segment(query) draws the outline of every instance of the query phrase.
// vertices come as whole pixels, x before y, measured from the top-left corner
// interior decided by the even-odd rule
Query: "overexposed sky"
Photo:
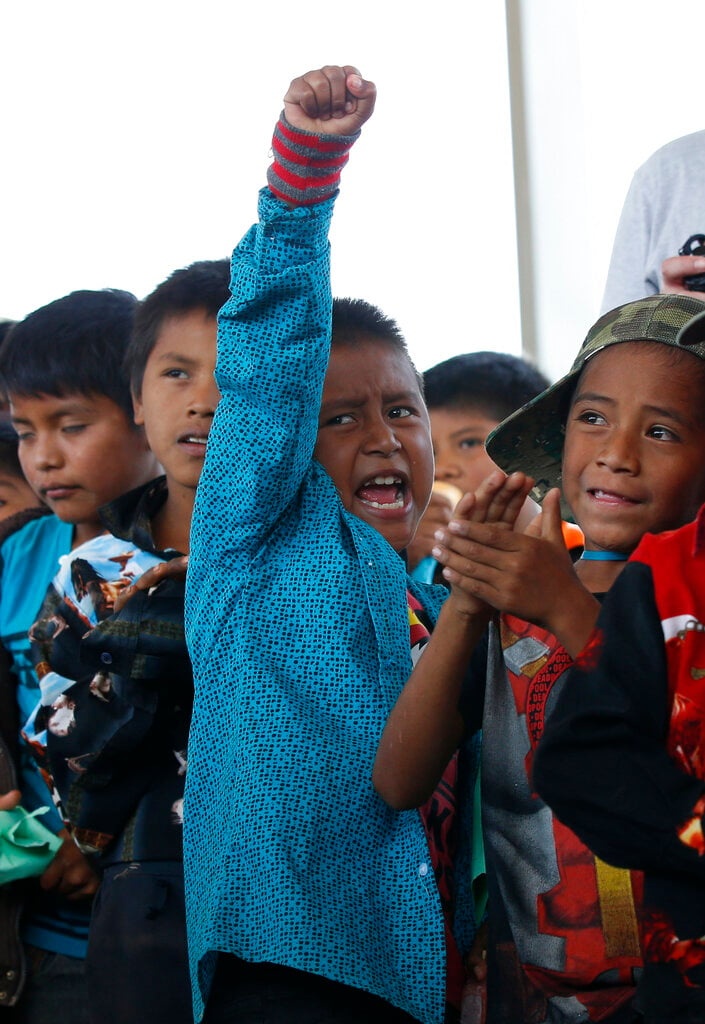
[[[524,58],[531,165],[535,244],[533,265],[542,369],[554,378],[568,371],[582,339],[599,313],[617,220],[634,171],[654,150],[677,137],[705,128],[705,115],[695,96],[705,37],[705,3],[698,0],[560,0],[510,0],[519,5],[524,25]],[[692,233],[705,232],[705,209],[700,225],[692,225]]]
[[[400,321],[420,369],[458,352],[488,348],[521,351],[505,12],[504,0],[440,0],[420,6],[404,0],[359,0],[353,7],[320,0],[295,4],[272,0],[264,7],[212,0],[188,4],[175,0],[124,0],[119,4],[81,0],[8,1],[0,5],[0,145],[0,317],[19,317],[75,288],[124,287],[142,297],[174,269],[198,259],[227,256],[256,215],[256,191],[263,184],[273,125],[290,78],[325,63],[354,63],[379,86],[378,108],[345,170],[332,233],[334,292],[370,299]],[[539,362],[553,378],[566,372],[587,329],[598,314],[617,219],[633,171],[658,145],[705,126],[697,89],[705,29],[704,0],[515,0],[507,0],[522,16]]]
[[[438,0],[421,11],[401,0],[360,0],[353,6],[321,2],[294,5],[277,0],[261,6],[200,0],[199,4],[147,0],[110,3],[40,0],[1,5],[0,119],[3,154],[0,229],[0,316],[16,318],[75,288],[124,287],[142,297],[175,268],[197,259],[227,256],[256,215],[256,191],[264,183],[272,129],[290,78],[325,63],[353,63],[379,86],[378,107],[345,172],[332,237],[334,292],[367,298],[398,319],[421,368],[461,350],[482,347],[519,351],[511,153],[503,3]],[[509,272],[500,292],[502,331],[489,331],[497,306],[487,279],[486,252],[497,244],[509,249]]]

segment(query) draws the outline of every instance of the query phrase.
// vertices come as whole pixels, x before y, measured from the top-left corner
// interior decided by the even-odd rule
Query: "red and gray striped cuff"
[[[350,136],[328,135],[318,135],[292,127],[282,113],[274,131],[272,146],[275,160],[266,173],[270,190],[278,197],[286,202],[298,205],[308,205],[323,201],[333,195],[339,187],[340,174],[349,158],[349,151],[361,132]]]

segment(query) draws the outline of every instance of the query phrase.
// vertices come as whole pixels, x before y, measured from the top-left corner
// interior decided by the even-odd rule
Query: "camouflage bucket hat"
[[[562,485],[562,457],[567,414],[580,374],[588,360],[597,353],[614,344],[639,341],[652,341],[689,351],[705,361],[705,301],[694,297],[681,295],[656,295],[622,305],[602,316],[589,331],[570,371],[567,375],[503,421],[487,438],[486,449],[493,461],[508,473],[520,470],[536,480],[531,496],[539,503],[550,489]],[[571,519],[570,511],[564,503],[563,515]]]

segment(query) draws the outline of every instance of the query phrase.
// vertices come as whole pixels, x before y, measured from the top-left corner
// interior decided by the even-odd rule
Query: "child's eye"
[[[679,441],[679,436],[672,430],[662,425],[655,425],[648,429],[647,435],[659,440],[668,441]]]
[[[169,368],[164,372],[164,376],[168,378],[175,379],[184,379],[188,377],[187,373],[184,369],[180,368]]]
[[[463,449],[471,450],[480,447],[484,447],[484,439],[468,437],[466,438],[462,438],[459,442],[459,448],[465,450]]]
[[[584,423],[592,425],[604,425],[606,421],[605,417],[601,414],[593,410],[585,410],[577,416],[578,421]]]
[[[86,429],[87,424],[70,424],[62,426],[62,433],[73,434],[79,433],[85,429]]]

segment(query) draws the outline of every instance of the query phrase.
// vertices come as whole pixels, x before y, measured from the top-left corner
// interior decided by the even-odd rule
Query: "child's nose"
[[[396,435],[393,424],[387,420],[380,418],[369,425],[365,442],[365,451],[369,454],[377,454],[388,455],[400,450],[401,444]]]
[[[450,458],[447,454],[436,451],[434,454],[435,466],[434,475],[436,480],[445,480],[452,481],[458,479],[460,475],[460,468],[456,460]]]
[[[196,415],[206,416],[213,415],[220,399],[220,392],[213,377],[205,376],[192,395],[191,408],[191,412]]]
[[[623,472],[634,473],[638,468],[638,453],[635,439],[629,431],[613,430],[609,435],[598,457],[598,462],[606,466],[614,472]]]
[[[61,461],[60,448],[51,434],[44,435],[39,434],[32,446],[29,457],[34,463],[37,469],[44,470],[55,468]]]

